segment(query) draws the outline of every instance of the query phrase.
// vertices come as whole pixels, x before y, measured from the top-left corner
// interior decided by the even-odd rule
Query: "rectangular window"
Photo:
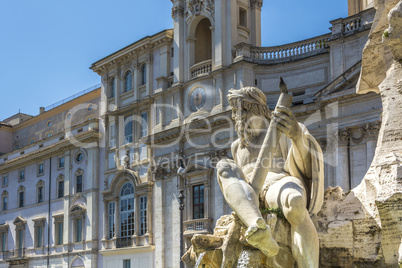
[[[4,175],[6,176],[3,176],[3,186],[7,186],[8,184],[8,175]]]
[[[62,198],[64,195],[64,181],[59,181],[58,184],[58,198]]]
[[[24,192],[22,191],[23,192],[19,192],[19,207],[23,207],[24,205]]]
[[[38,175],[43,175],[44,173],[44,164],[42,163],[38,165]]]
[[[57,235],[56,244],[58,245],[62,245],[63,241],[63,222],[57,222]]]
[[[81,242],[82,240],[82,219],[80,218],[78,219],[76,219],[75,224],[76,222],[75,226],[76,224],[75,233],[75,242]]]
[[[141,113],[141,137],[147,136],[148,134],[148,127],[147,116],[147,112],[143,112],[145,113]]]
[[[60,157],[58,160],[58,168],[60,169],[64,168],[64,157]]]
[[[245,9],[241,8],[239,10],[239,25],[246,27],[247,27],[247,11]]]
[[[42,241],[43,231],[43,227],[41,226],[37,226],[36,229],[36,243],[35,243],[37,248],[43,247],[42,246]]]
[[[41,186],[39,187],[38,188],[38,203],[42,203],[43,201],[43,187]]]
[[[140,198],[140,235],[142,235],[146,234],[147,230],[147,196],[143,196],[141,197]]]
[[[7,201],[8,201],[6,196],[2,198],[4,199],[2,200],[3,202],[2,201],[3,206],[3,208],[2,206],[3,211],[7,210]]]
[[[133,141],[133,124],[132,117],[130,116],[128,116],[124,118],[124,143],[132,143]]]
[[[115,141],[115,125],[114,123],[110,125],[109,133],[110,139],[109,145],[112,149],[113,148],[116,146]]]
[[[19,229],[17,233],[18,235],[18,256],[22,256],[23,250],[23,230],[21,229]]]
[[[115,216],[115,203],[113,202],[109,202],[108,207],[108,238],[110,239],[114,237],[115,233],[115,224],[114,220]]]
[[[6,251],[6,244],[7,238],[7,234],[6,232],[2,232],[1,235],[1,251],[4,252]]]
[[[193,186],[193,219],[200,219],[204,218],[204,185],[196,185],[198,186]]]
[[[34,138],[33,138],[29,140],[29,144],[33,144],[35,142]]]
[[[24,181],[25,177],[25,175],[24,177],[25,173],[24,170],[20,170],[19,173],[19,181]]]
[[[123,260],[123,268],[131,268],[131,260]]]
[[[76,178],[76,190],[77,194],[78,192],[82,192],[83,190],[82,179],[82,175],[78,175]]]

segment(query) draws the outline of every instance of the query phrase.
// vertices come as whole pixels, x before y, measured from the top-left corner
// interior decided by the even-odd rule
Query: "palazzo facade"
[[[217,181],[214,166],[221,157],[231,157],[230,145],[237,138],[231,118],[231,108],[226,97],[229,89],[250,86],[257,86],[266,94],[269,107],[273,109],[279,96],[279,76],[283,77],[294,97],[292,110],[297,118],[322,145],[325,164],[325,187],[340,185],[346,192],[358,185],[369,167],[374,154],[381,115],[381,102],[379,94],[356,95],[355,90],[361,67],[361,56],[375,13],[370,1],[349,1],[349,17],[331,21],[332,27],[330,33],[293,43],[274,47],[261,47],[261,14],[262,0],[207,0],[199,1],[172,0],[173,28],[143,38],[92,64],[91,69],[100,75],[101,86],[87,94],[33,117],[20,114],[1,123],[0,134],[0,175],[2,179],[2,208],[5,199],[8,205],[0,212],[0,238],[6,237],[0,248],[0,267],[48,267],[86,267],[179,267],[181,234],[184,248],[189,248],[192,235],[199,233],[211,233],[218,219],[232,211],[224,199]],[[67,126],[69,111],[76,105],[85,108],[78,110],[83,114]],[[19,206],[20,191],[26,195],[27,205]],[[27,178],[20,182],[21,169]],[[62,194],[58,195],[62,180],[64,184]],[[38,203],[41,190],[43,201]],[[184,199],[178,193],[183,189]],[[91,102],[96,109],[88,108]],[[41,164],[44,174],[39,174]]]

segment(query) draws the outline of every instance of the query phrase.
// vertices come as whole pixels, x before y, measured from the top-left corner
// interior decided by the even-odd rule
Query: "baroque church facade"
[[[346,192],[358,185],[370,164],[374,154],[381,115],[381,103],[379,94],[357,95],[355,89],[361,66],[361,56],[375,13],[371,1],[349,1],[349,17],[331,21],[332,27],[330,33],[293,43],[274,47],[261,47],[261,14],[262,0],[201,0],[172,0],[173,28],[143,38],[92,64],[91,69],[100,75],[101,85],[66,103],[44,110],[36,117],[18,114],[1,122],[0,135],[0,174],[2,181],[0,220],[0,267],[179,267],[180,256],[189,246],[192,235],[211,233],[218,219],[232,211],[224,199],[217,181],[214,166],[221,157],[231,157],[230,145],[236,138],[231,117],[231,108],[226,98],[229,89],[255,85],[266,94],[269,107],[273,109],[279,96],[279,77],[283,77],[293,97],[292,111],[323,147],[325,166],[325,187],[340,185]]]

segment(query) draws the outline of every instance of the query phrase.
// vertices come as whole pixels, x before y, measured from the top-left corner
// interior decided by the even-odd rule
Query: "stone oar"
[[[279,140],[282,132],[277,129],[275,122],[271,119],[269,127],[261,148],[250,180],[250,184],[253,188],[258,196],[262,188],[272,163],[274,153],[279,143]],[[283,106],[289,108],[291,107],[293,96],[288,93],[287,87],[281,76],[279,86],[281,93],[275,108],[279,106]]]

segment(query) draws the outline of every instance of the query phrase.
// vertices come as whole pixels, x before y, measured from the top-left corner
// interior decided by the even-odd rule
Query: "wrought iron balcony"
[[[206,218],[202,219],[198,219],[186,221],[184,223],[184,234],[203,233],[211,233],[211,228],[212,220],[207,218],[205,219]]]

